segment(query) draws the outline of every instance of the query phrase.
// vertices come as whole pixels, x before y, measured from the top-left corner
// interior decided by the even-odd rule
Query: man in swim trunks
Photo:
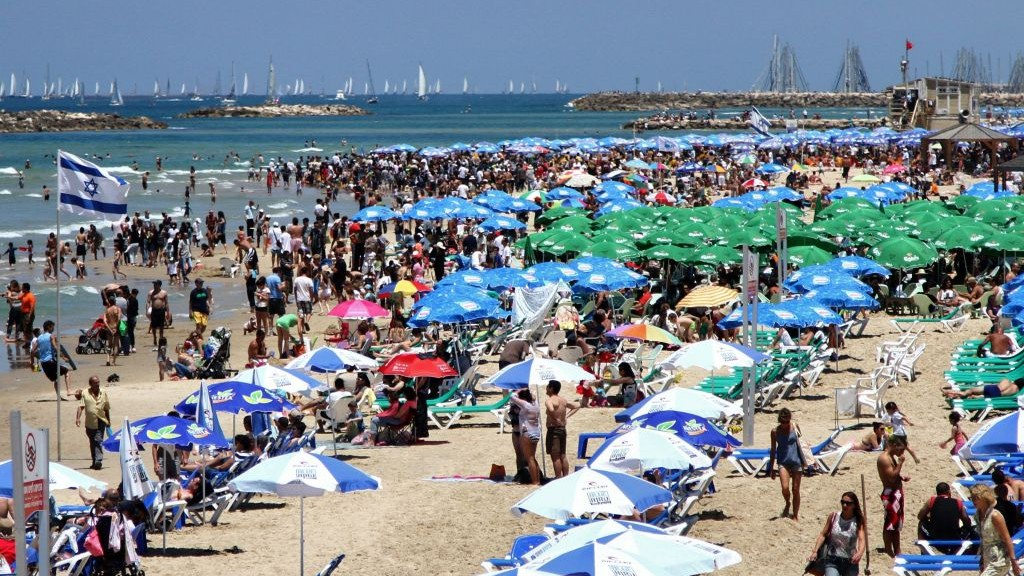
[[[546,391],[548,397],[545,402],[545,407],[547,427],[545,442],[546,449],[552,460],[554,473],[556,478],[565,477],[568,473],[568,461],[566,455],[567,438],[566,425],[567,418],[580,410],[578,405],[568,401],[559,396],[561,384],[558,380],[552,380],[547,384]]]
[[[1021,384],[1024,383],[1024,379],[1012,381],[1004,379],[997,384],[990,384],[971,388],[963,391],[944,388],[944,394],[950,398],[968,398],[981,397],[988,398],[1011,397],[1015,396],[1019,393]]]
[[[162,280],[155,280],[153,283],[153,288],[147,296],[147,307],[150,319],[150,331],[153,337],[153,346],[157,347],[159,339],[164,338],[164,329],[166,325],[167,311],[167,301],[168,297],[167,292],[162,289]]]
[[[902,474],[902,468],[906,460],[904,454],[907,448],[907,444],[904,437],[893,435],[888,438],[886,449],[877,459],[877,469],[883,488],[881,495],[884,511],[883,531],[882,535],[886,553],[891,557],[899,555],[901,551],[900,544],[900,532],[902,528],[905,514],[905,496],[902,483],[909,481],[910,477]]]

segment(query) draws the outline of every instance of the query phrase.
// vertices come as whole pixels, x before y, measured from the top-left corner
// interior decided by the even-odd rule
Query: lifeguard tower
[[[901,129],[923,128],[933,132],[958,124],[978,121],[978,86],[974,83],[940,77],[922,77],[890,88],[887,92],[890,94],[889,106],[892,125]]]

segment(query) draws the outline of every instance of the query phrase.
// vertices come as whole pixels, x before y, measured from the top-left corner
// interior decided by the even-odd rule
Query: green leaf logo
[[[181,435],[174,432],[176,426],[172,424],[161,428],[155,431],[149,430],[146,433],[147,438],[154,441],[163,440],[172,440],[180,437]]]
[[[667,421],[662,423],[661,423],[656,426],[656,430],[663,431],[672,431],[676,421]]]
[[[249,395],[243,395],[243,399],[248,403],[253,405],[266,404],[273,402],[271,399],[264,396],[263,392],[259,390],[255,390]]]

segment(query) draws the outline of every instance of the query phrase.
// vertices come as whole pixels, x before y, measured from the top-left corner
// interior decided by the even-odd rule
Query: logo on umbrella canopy
[[[611,576],[637,576],[636,570],[628,563],[613,556],[607,556],[604,566],[607,570],[607,574]]]
[[[684,425],[684,430],[688,435],[693,436],[698,436],[703,434],[707,432],[707,428],[703,424],[699,423],[695,420],[689,420]],[[674,421],[667,424],[674,424]]]
[[[909,252],[903,257],[903,261],[909,263],[916,262],[920,260],[921,258],[917,255]]]
[[[601,488],[597,489],[589,489],[585,491],[585,494],[588,502],[591,506],[610,505],[612,501],[609,491],[606,489]]]
[[[211,399],[212,403],[217,404],[227,402],[233,399],[235,395],[234,391],[229,389],[225,389],[219,391],[213,395]]]
[[[775,309],[774,313],[780,318],[784,320],[791,320],[796,318],[796,316],[788,311]]]
[[[264,395],[262,390],[255,390],[249,395],[243,395],[243,398],[247,403],[255,405],[271,403],[272,401],[271,399]]]
[[[196,423],[190,423],[187,429],[192,436],[197,439],[203,439],[211,434],[210,430]]]
[[[181,435],[175,432],[176,426],[172,424],[172,425],[165,426],[157,430],[146,430],[146,437],[150,440],[156,441],[161,440],[172,440],[180,437]]]
[[[316,466],[310,466],[300,465],[295,467],[294,471],[295,471],[294,475],[297,480],[316,480],[318,476],[318,471]]]
[[[468,312],[472,312],[480,309],[479,305],[474,302],[470,301],[460,301],[456,303],[464,310]]]
[[[626,459],[627,454],[630,446],[626,445],[621,445],[614,450],[610,452],[608,459],[611,462],[620,462]]]

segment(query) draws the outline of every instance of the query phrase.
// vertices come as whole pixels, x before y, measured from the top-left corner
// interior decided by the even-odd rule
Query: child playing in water
[[[882,419],[891,425],[893,435],[902,437],[907,443],[906,451],[914,458],[915,463],[919,463],[920,461],[916,454],[911,448],[908,441],[905,426],[913,426],[914,424],[904,415],[900,412],[898,407],[895,402],[889,402],[885,404],[886,417]]]
[[[950,452],[951,455],[957,455],[960,449],[965,445],[968,438],[960,426],[960,422],[962,418],[962,414],[955,412],[950,412],[948,419],[952,427],[950,438],[940,444],[940,448],[945,448],[951,442],[953,442],[953,447]]]

